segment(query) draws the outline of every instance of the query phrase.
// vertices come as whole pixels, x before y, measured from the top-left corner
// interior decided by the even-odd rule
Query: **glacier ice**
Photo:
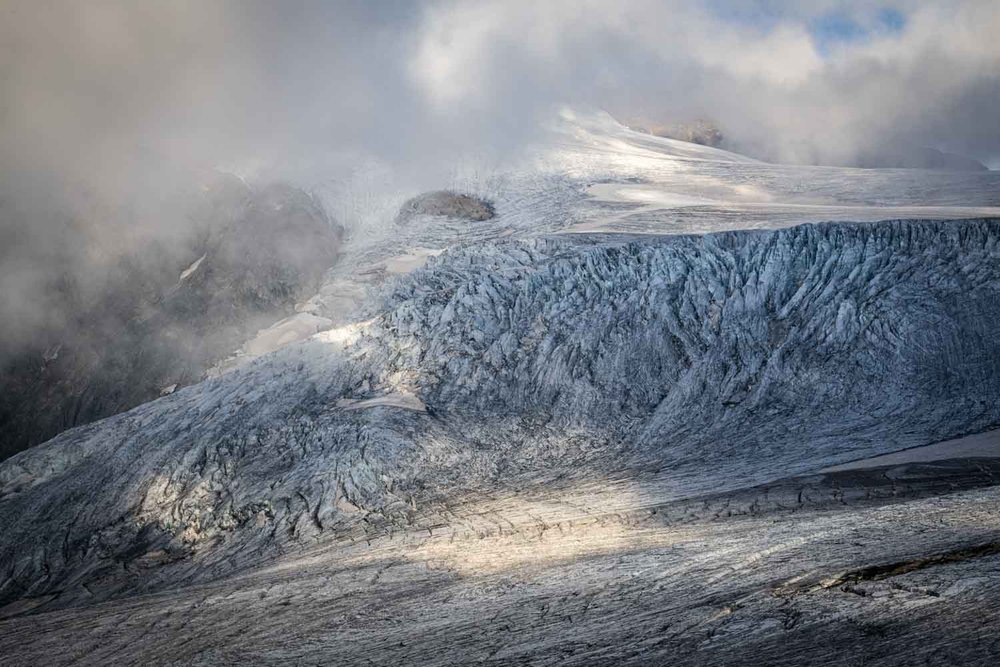
[[[351,337],[319,336],[118,416],[71,431],[0,466],[0,555],[3,599],[61,591],[65,601],[84,583],[93,591],[152,590],[209,577],[298,543],[349,533],[361,524],[374,534],[406,525],[415,508],[436,499],[495,488],[526,488],[627,474],[650,479],[661,500],[744,487],[854,459],[982,430],[1000,424],[1000,223],[991,220],[897,221],[869,225],[836,223],[680,237],[602,235],[556,236],[465,245],[431,258],[425,267],[387,281],[367,305],[367,319]],[[120,565],[154,557],[159,567],[139,578]],[[426,411],[399,405],[397,395],[413,396]]]

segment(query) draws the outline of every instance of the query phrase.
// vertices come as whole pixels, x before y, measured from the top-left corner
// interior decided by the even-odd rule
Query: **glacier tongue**
[[[58,604],[206,581],[314,541],[388,533],[415,523],[425,505],[482,493],[625,477],[655,502],[749,486],[867,456],[978,431],[1000,424],[1000,221],[900,221],[872,225],[837,223],[697,236],[562,235],[468,244],[429,258],[425,266],[386,281],[349,337],[318,336],[118,416],[64,434],[0,464],[0,602],[59,593]],[[399,405],[398,396],[411,397],[422,411]]]
[[[472,660],[522,664],[752,664],[825,662],[842,648],[859,662],[880,652],[906,662],[927,645],[944,665],[996,654],[983,631],[997,616],[995,564],[999,459],[950,439],[1000,425],[1000,219],[997,174],[790,167],[628,131],[605,115],[567,117],[559,138],[507,172],[474,169],[449,187],[488,203],[492,218],[471,221],[426,210],[393,219],[399,202],[342,211],[351,236],[317,294],[214,368],[211,378],[123,414],[73,430],[0,464],[0,655],[14,664],[235,664],[466,664]],[[890,460],[877,455],[935,442]]]

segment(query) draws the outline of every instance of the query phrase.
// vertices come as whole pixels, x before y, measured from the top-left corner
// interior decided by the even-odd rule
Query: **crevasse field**
[[[602,114],[565,112],[555,132],[515,169],[458,174],[454,187],[493,202],[497,216],[483,222],[424,215],[392,221],[398,202],[371,207],[371,223],[351,236],[320,290],[292,316],[259,333],[197,384],[117,416],[69,431],[0,464],[0,663],[15,665],[128,664],[748,664],[990,664],[1000,650],[1000,513],[1000,325],[1000,174],[768,165],[733,153],[632,132]]]

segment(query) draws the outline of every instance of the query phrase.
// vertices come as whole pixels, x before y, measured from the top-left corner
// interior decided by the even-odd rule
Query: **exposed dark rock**
[[[725,139],[723,132],[715,123],[704,119],[699,119],[691,122],[658,123],[640,120],[628,122],[629,126],[632,130],[649,134],[660,137],[667,138],[713,147],[720,147]]]
[[[488,220],[494,217],[495,213],[492,203],[477,197],[451,191],[443,190],[424,193],[409,200],[403,204],[397,217],[397,221],[403,223],[416,216],[421,215],[440,216],[460,219],[477,222]]]

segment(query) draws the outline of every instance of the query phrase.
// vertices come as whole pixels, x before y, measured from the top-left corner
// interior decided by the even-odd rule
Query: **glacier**
[[[495,203],[496,218],[472,223],[426,215],[346,243],[340,261],[302,311],[328,328],[117,416],[63,433],[0,464],[0,651],[16,664],[63,663],[303,664],[321,662],[389,664],[643,664],[656,659],[678,664],[755,664],[782,659],[823,663],[831,645],[856,641],[853,657],[904,665],[916,637],[934,637],[939,651],[922,655],[931,664],[986,661],[996,647],[976,632],[999,612],[980,600],[998,591],[997,460],[986,456],[824,471],[844,463],[996,429],[1000,419],[1000,196],[995,175],[782,167],[703,147],[642,135],[598,118],[573,118],[556,147],[542,147],[529,166],[463,188]]]

